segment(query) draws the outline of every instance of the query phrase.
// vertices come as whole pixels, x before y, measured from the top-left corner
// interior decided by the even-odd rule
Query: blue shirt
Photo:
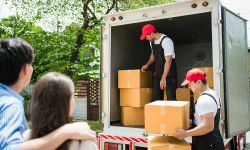
[[[22,132],[23,133],[26,129],[27,131],[28,127],[26,119],[24,114],[23,101],[24,98],[17,93],[6,85],[0,83],[0,150],[15,150],[19,144],[23,142]]]

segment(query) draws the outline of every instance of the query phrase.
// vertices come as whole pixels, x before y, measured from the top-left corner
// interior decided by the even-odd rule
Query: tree
[[[67,49],[71,49],[74,47],[78,31],[80,27],[76,24],[72,24],[65,28],[64,32],[49,32],[45,31],[40,27],[36,26],[34,23],[25,21],[24,19],[20,19],[20,17],[12,17],[5,19],[1,20],[0,25],[0,39],[8,38],[17,36],[27,41],[33,46],[35,55],[35,60],[33,64],[34,68],[32,82],[34,82],[42,75],[48,72],[52,71],[56,71],[64,73],[66,69],[70,66],[72,67],[74,72],[76,72],[72,77],[76,80],[79,76],[83,78],[95,77],[97,74],[97,72],[89,72],[89,70],[97,70],[99,65],[91,63],[99,58],[98,56],[94,56],[90,50],[93,47],[97,47],[97,46],[93,39],[97,39],[98,34],[94,33],[99,30],[89,30],[86,35],[86,43],[89,43],[80,48],[80,55],[84,57],[79,57],[79,60],[75,64],[71,66],[69,59],[70,51]],[[18,22],[18,24],[15,23]]]
[[[58,63],[59,66],[65,65],[66,67],[61,67],[61,71],[66,73],[73,78],[76,72],[76,76],[81,75],[79,71],[86,71],[86,69],[92,69],[96,68],[96,66],[93,68],[89,67],[79,67],[82,63],[85,64],[89,62],[85,60],[88,57],[83,57],[83,53],[92,49],[98,50],[99,40],[99,29],[103,22],[101,16],[109,13],[118,11],[123,10],[132,9],[142,7],[155,5],[165,3],[174,0],[105,0],[52,0],[39,0],[35,1],[25,0],[20,1],[18,0],[11,0],[9,3],[16,8],[18,15],[32,22],[35,22],[43,25],[46,29],[50,29],[50,31],[58,31],[55,33],[45,33],[51,36],[46,38],[49,39],[55,44],[53,47],[60,46],[54,43],[63,42],[56,38],[62,38],[70,41],[70,44],[63,43],[65,52],[64,56],[56,54],[60,49],[53,51],[50,58],[44,58],[44,62],[48,62],[47,60],[59,57],[61,59],[67,60],[70,63]],[[76,30],[75,35],[67,34],[70,30],[75,21]],[[98,63],[98,57],[92,57],[88,60],[97,61]],[[64,30],[65,26],[70,26]],[[50,48],[47,44],[47,49]],[[51,68],[55,69],[52,65]],[[43,69],[40,68],[42,72]]]

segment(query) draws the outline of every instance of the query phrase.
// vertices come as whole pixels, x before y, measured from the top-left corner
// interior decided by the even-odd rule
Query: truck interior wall
[[[110,74],[111,78],[110,85],[111,90],[110,93],[110,120],[111,122],[120,120],[119,92],[118,85],[118,70],[127,69],[140,69],[142,65],[146,63],[149,58],[151,52],[148,41],[140,41],[141,29],[144,24],[149,23],[154,24],[159,32],[167,34],[173,41],[175,46],[176,60],[177,65],[178,69],[178,74],[177,81],[180,86],[180,82],[184,80],[186,71],[194,67],[212,67],[212,43],[211,20],[211,13],[203,13],[199,14],[164,19],[138,23],[116,26],[111,27],[111,70]],[[151,66],[151,71],[153,68]]]
[[[249,80],[250,78],[250,47],[248,50],[248,70]],[[249,46],[250,46],[250,45],[249,44]]]

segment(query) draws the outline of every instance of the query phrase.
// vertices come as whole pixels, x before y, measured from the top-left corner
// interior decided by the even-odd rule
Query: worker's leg
[[[168,100],[176,100],[176,94],[177,84],[177,80],[173,77],[169,77],[171,78],[167,78],[166,83],[166,87],[167,85],[166,90]]]
[[[163,90],[160,89],[160,82],[161,78],[157,77],[154,77],[153,80],[152,96],[152,101],[151,99],[152,102],[156,100],[163,100]]]
[[[215,143],[210,143],[208,140],[207,142],[193,143],[192,146],[192,150],[221,150],[225,149],[223,147],[223,143],[219,142]]]

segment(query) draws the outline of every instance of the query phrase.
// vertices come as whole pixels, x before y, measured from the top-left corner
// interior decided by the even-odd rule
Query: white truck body
[[[222,6],[218,0],[188,0],[184,1],[161,5],[106,15],[104,18],[106,23],[103,35],[103,46],[102,95],[103,108],[102,111],[102,121],[104,124],[104,129],[103,134],[144,138],[144,128],[125,127],[119,124],[120,118],[119,94],[117,73],[119,69],[139,69],[149,59],[150,49],[148,42],[138,40],[141,34],[141,27],[148,22],[154,24],[159,32],[165,33],[174,41],[178,71],[178,83],[184,80],[186,71],[194,67],[204,67],[209,66],[213,67],[214,89],[221,97],[222,105],[221,130],[225,139],[250,130],[250,115],[248,65],[247,35],[246,32],[246,20],[236,15]],[[205,2],[209,2],[207,6],[203,6]],[[141,146],[138,142],[135,146]]]

